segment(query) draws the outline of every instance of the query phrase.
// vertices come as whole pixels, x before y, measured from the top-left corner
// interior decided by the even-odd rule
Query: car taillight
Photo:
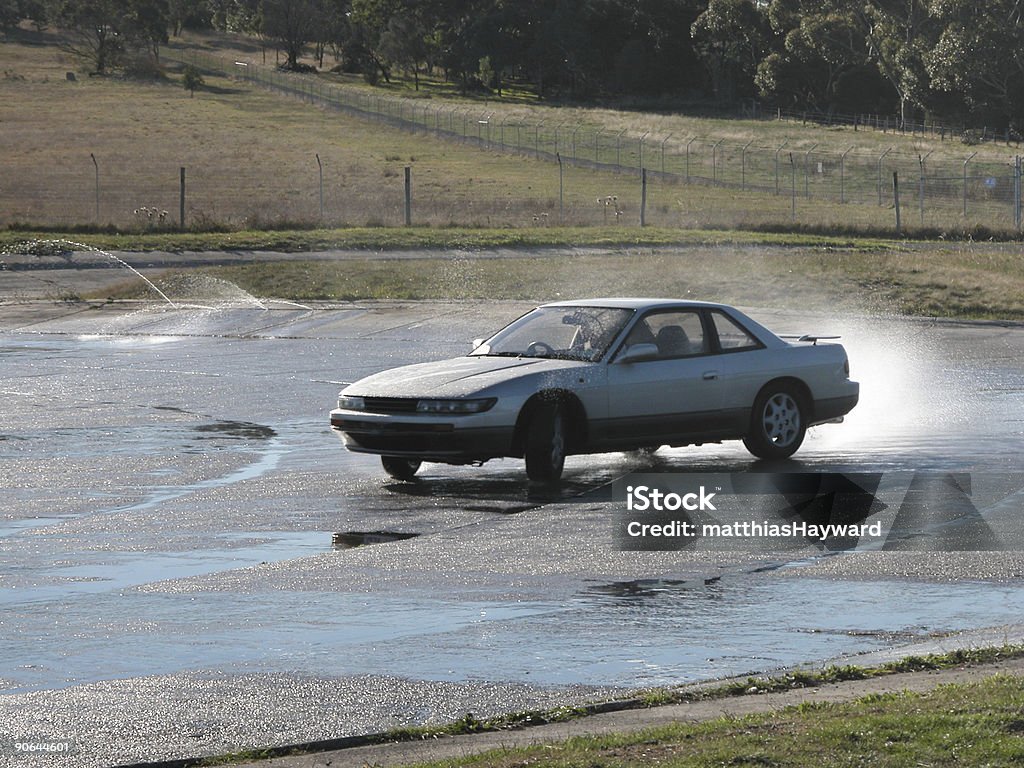
[[[844,364],[843,369],[844,369],[844,373],[848,379],[850,372],[850,368],[848,358],[844,360]]]

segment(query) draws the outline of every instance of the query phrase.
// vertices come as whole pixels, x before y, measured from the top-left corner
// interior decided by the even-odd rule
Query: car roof
[[[692,300],[661,298],[616,297],[612,298],[604,298],[582,299],[549,303],[542,306],[559,307],[592,306],[631,309],[645,309],[671,307],[715,308],[734,309],[730,306],[718,303]]]

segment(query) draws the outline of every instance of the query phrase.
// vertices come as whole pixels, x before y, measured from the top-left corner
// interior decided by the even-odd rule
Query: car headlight
[[[344,410],[361,411],[365,410],[365,402],[363,397],[340,395],[338,401],[338,408]]]
[[[496,402],[496,398],[487,398],[483,399],[439,399],[419,400],[416,411],[420,413],[443,414],[468,414],[479,413],[489,410]]]

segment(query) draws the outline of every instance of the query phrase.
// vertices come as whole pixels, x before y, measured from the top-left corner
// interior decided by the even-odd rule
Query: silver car
[[[497,457],[523,457],[530,480],[550,484],[560,479],[566,455],[657,448],[741,439],[752,454],[763,459],[783,459],[799,449],[808,426],[841,420],[858,402],[859,384],[850,380],[847,354],[839,343],[817,343],[826,336],[784,340],[736,309],[722,304],[679,300],[612,298],[551,303],[533,309],[486,340],[478,340],[467,357],[390,369],[351,384],[342,391],[330,421],[351,451],[381,455],[385,472],[398,479],[411,480],[423,461],[476,465]]]

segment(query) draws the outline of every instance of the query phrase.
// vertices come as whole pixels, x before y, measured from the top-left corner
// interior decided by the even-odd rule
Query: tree
[[[18,0],[0,0],[0,33],[9,31],[15,29],[22,19],[22,9]]]
[[[997,120],[1005,126],[1020,125],[1024,118],[1024,8],[1015,0],[990,0],[982,6],[962,0],[939,0],[933,3],[933,16],[939,24],[938,38],[932,50],[924,55],[925,65],[933,87],[939,91],[962,94],[966,106],[974,114],[984,120]]]
[[[263,26],[265,34],[279,43],[287,58],[285,66],[290,69],[297,68],[299,58],[307,45],[315,36],[314,31],[317,17],[316,8],[312,0],[263,0]]]
[[[151,55],[154,62],[159,63],[159,47],[168,42],[168,6],[166,0],[131,0],[123,14],[120,27],[120,33],[124,39],[124,45],[132,50],[143,51]]]
[[[864,4],[857,17],[864,30],[869,49],[868,57],[895,92],[899,101],[901,122],[906,120],[909,105],[925,106],[928,79],[923,59],[935,42],[935,25],[923,0],[874,0]]]
[[[159,46],[167,40],[167,0],[63,0],[55,0],[48,12],[49,20],[66,31],[66,38],[60,47],[86,61],[95,74],[105,74],[126,64],[126,53],[141,51],[152,57],[154,63],[158,62]]]
[[[533,80],[541,96],[551,91],[564,92],[572,98],[577,98],[593,90],[591,75],[594,71],[596,63],[590,59],[606,56],[610,51],[587,34],[594,20],[593,16],[594,6],[584,0],[557,0],[545,15],[536,19],[537,31],[527,55],[532,64]]]
[[[693,24],[691,29],[695,47],[709,73],[713,92],[719,100],[732,101],[739,95],[751,94],[758,64],[764,56],[767,48],[767,19],[754,5],[746,0],[710,0],[708,7]]]
[[[172,34],[176,37],[180,35],[185,27],[194,28],[207,28],[212,26],[213,22],[212,14],[208,5],[204,0],[168,0],[168,11],[167,15]]]
[[[87,62],[95,74],[105,74],[120,64],[124,50],[124,42],[120,30],[124,14],[123,4],[114,0],[57,0],[51,11],[53,22],[67,32],[67,40],[60,45],[63,49]]]
[[[194,66],[190,64],[185,66],[183,71],[182,82],[185,89],[190,91],[190,98],[194,98],[194,91],[204,85],[204,80],[200,71]]]
[[[684,90],[699,93],[704,90],[704,77],[692,38],[692,26],[707,5],[706,0],[640,0],[633,2],[622,0],[604,0],[607,4],[600,12],[601,19],[594,27],[598,48],[612,52],[609,61],[613,68],[600,76],[609,88],[631,94],[655,94]]]
[[[773,85],[798,81],[805,85],[812,85],[815,98],[830,109],[844,102],[878,100],[876,91],[880,76],[887,84],[904,120],[911,106],[924,107],[928,88],[923,58],[934,42],[934,25],[924,0],[774,0],[768,8],[772,27],[785,41],[778,56],[768,56],[759,67],[758,82],[764,93],[769,96]]]
[[[247,34],[258,34],[261,16],[261,10],[266,0],[203,0],[206,6],[205,13],[209,15],[210,21],[213,27],[219,30]]]
[[[419,91],[419,66],[426,58],[426,32],[422,20],[413,15],[395,15],[389,20],[386,28],[380,37],[378,46],[381,57],[392,65],[414,74],[415,90]]]

